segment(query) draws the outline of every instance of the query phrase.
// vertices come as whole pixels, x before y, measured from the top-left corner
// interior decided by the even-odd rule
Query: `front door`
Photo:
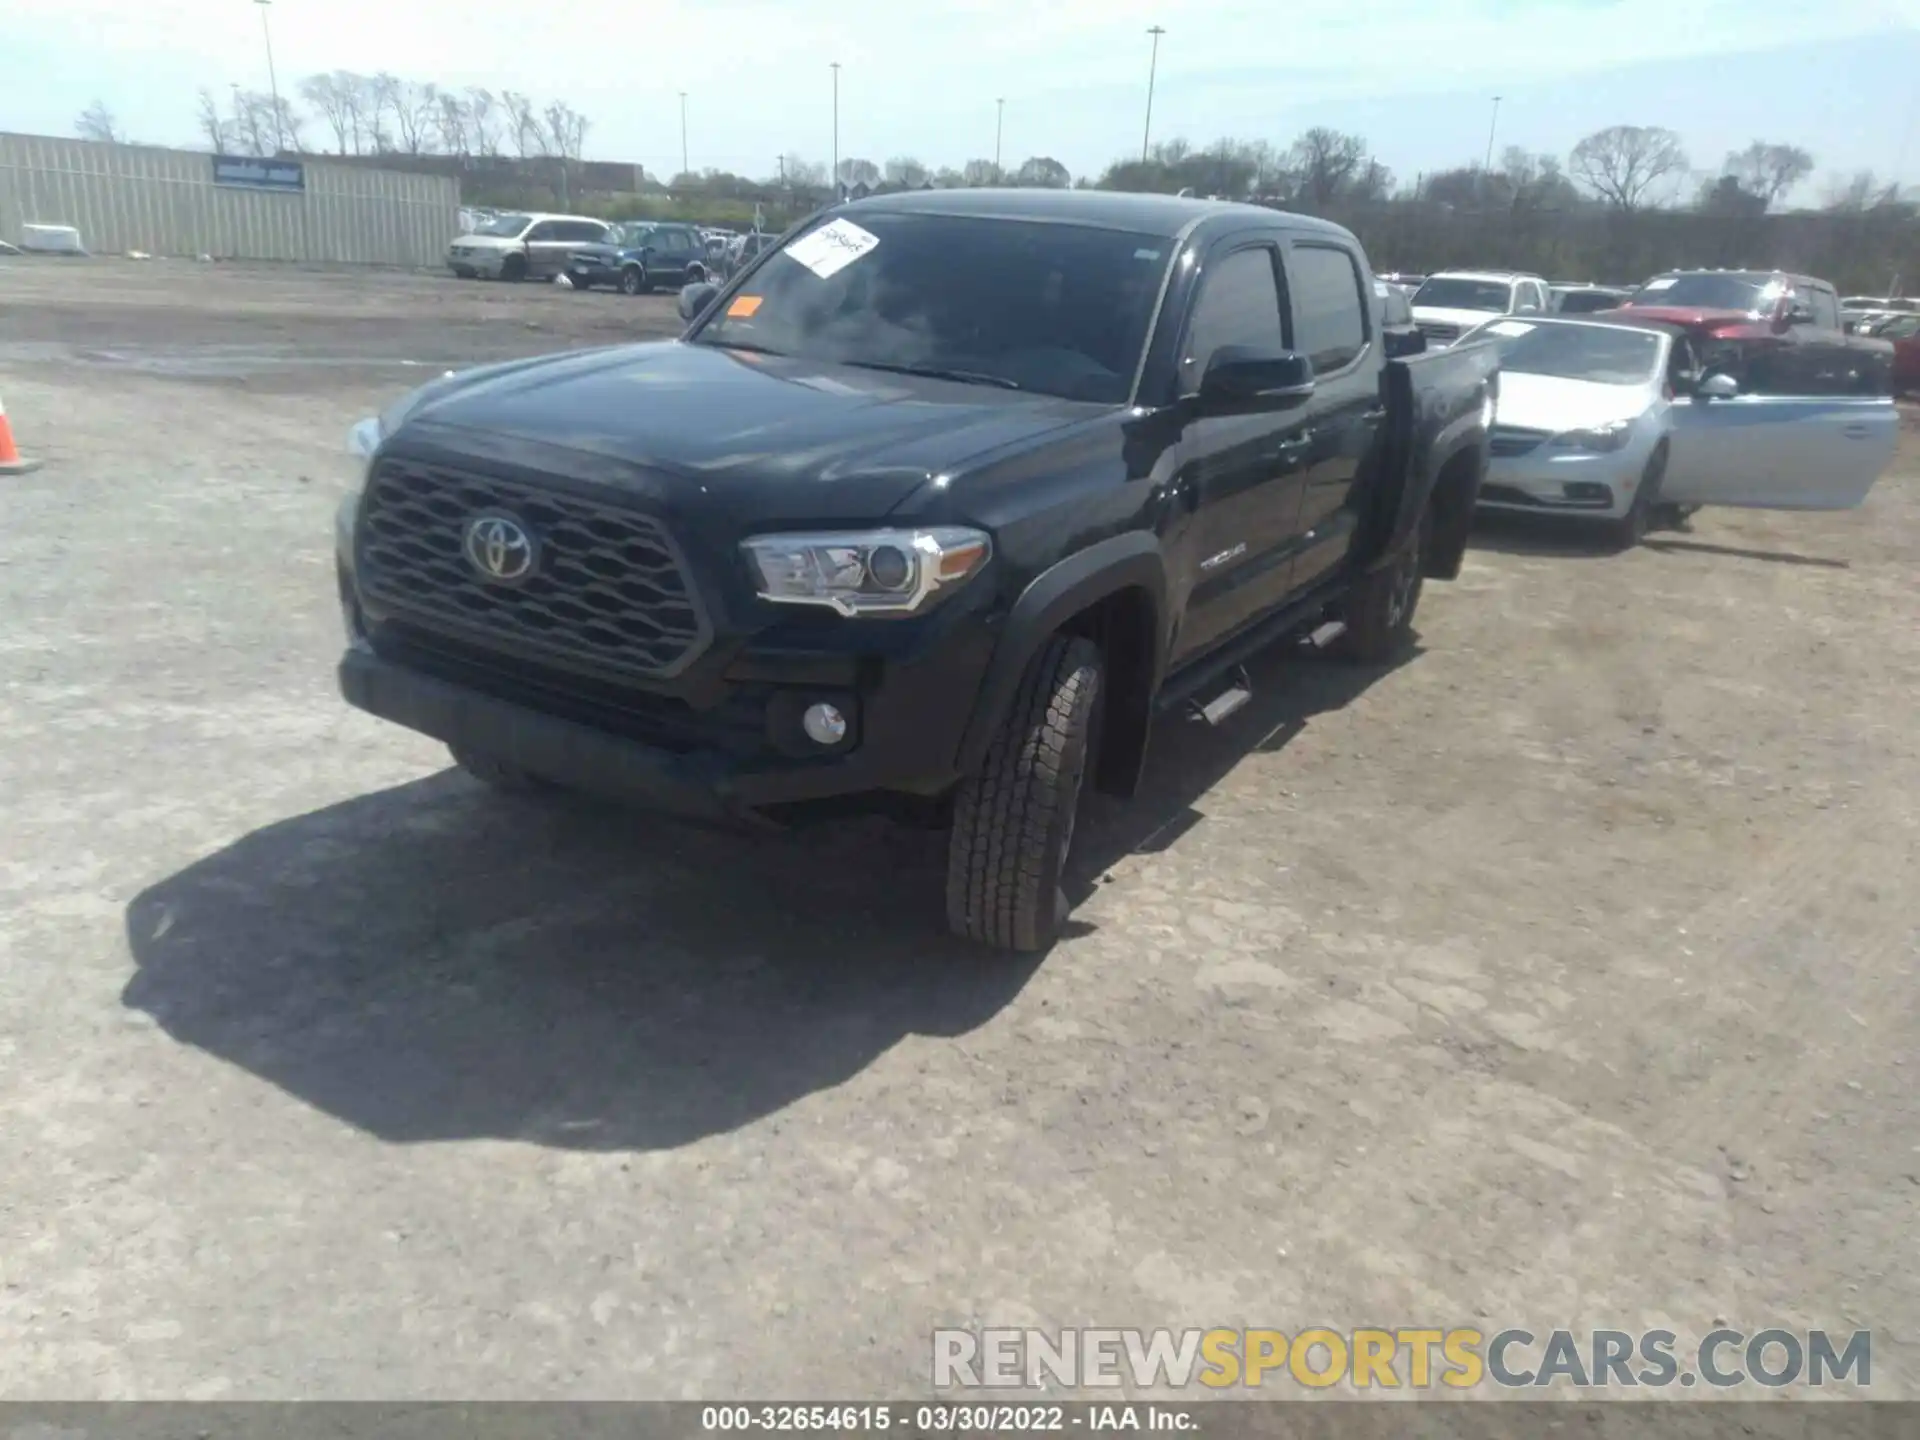
[[[561,227],[559,221],[540,221],[530,228],[525,237],[527,253],[527,274],[533,278],[548,278],[557,273],[564,261],[570,247],[561,238]]]
[[[1894,457],[1900,423],[1892,399],[1885,397],[1741,394],[1729,398],[1683,397],[1672,404],[1674,427],[1669,463],[1659,497],[1672,503],[1805,510],[1834,510],[1858,507]]]
[[[1169,487],[1169,539],[1177,583],[1187,587],[1183,616],[1171,650],[1175,663],[1198,655],[1280,601],[1290,589],[1306,446],[1301,409],[1253,415],[1197,417],[1186,422],[1178,447],[1178,465]],[[1180,385],[1183,398],[1196,395],[1209,358],[1221,346],[1242,345],[1274,350],[1290,345],[1280,287],[1280,257],[1272,240],[1238,244],[1229,237],[1208,255],[1180,353]]]
[[[1380,365],[1373,360],[1372,348],[1379,343],[1366,298],[1366,282],[1357,256],[1341,245],[1303,238],[1289,244],[1286,265],[1294,348],[1309,357],[1315,369],[1315,389],[1300,413],[1305,447],[1301,508],[1296,524],[1299,548],[1290,582],[1298,590],[1331,574],[1348,556],[1359,528],[1357,483],[1364,464],[1378,440],[1385,417]]]

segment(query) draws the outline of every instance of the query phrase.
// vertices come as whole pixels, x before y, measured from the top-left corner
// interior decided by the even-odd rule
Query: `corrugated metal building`
[[[102,254],[139,250],[159,255],[210,255],[216,258],[429,267],[442,264],[446,242],[458,231],[459,187],[457,179],[335,164],[308,158],[258,161],[193,152],[0,132],[0,237],[17,242],[22,224],[56,224],[77,226],[88,249]]]

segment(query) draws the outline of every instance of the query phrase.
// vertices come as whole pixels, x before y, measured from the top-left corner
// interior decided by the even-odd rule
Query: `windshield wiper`
[[[1004,376],[971,370],[907,365],[864,361],[841,361],[852,367],[949,380],[964,383],[989,385],[1004,389],[1019,390],[1023,388],[1018,382]]]
[[[718,348],[778,356],[784,356],[787,352],[781,352],[771,348],[748,341],[718,340],[707,340],[703,339],[696,342]]]

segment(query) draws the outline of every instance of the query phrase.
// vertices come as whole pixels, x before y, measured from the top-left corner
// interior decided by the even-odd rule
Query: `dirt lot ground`
[[[672,303],[443,280],[118,263],[0,267],[0,395],[39,473],[0,482],[0,794],[0,1392],[13,1397],[835,1396],[922,1393],[936,1324],[1601,1326],[1873,1328],[1876,1395],[1920,1393],[1920,1106],[1915,974],[1920,808],[1920,438],[1856,514],[1715,514],[1618,557],[1533,527],[1488,528],[1457,584],[1429,589],[1414,657],[1385,673],[1266,663],[1255,704],[1224,730],[1162,729],[1144,803],[1094,817],[1078,932],[1039,964],[989,959],[942,937],[939,840],[856,822],[797,841],[744,842],[631,816],[514,808],[452,773],[435,746],[351,712],[335,696],[331,518],[351,478],[344,428],[437,366],[669,331]]]

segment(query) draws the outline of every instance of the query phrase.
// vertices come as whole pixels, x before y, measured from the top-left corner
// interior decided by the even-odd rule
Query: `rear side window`
[[[1241,345],[1278,349],[1285,345],[1280,298],[1273,251],[1263,245],[1230,253],[1210,264],[1202,280],[1200,294],[1188,332],[1187,345],[1181,367],[1182,393],[1197,393],[1202,374],[1215,351],[1224,346]]]
[[[1290,292],[1294,325],[1294,348],[1309,357],[1317,373],[1328,373],[1345,367],[1359,356],[1367,340],[1361,276],[1352,256],[1341,248],[1297,243],[1289,254]]]

